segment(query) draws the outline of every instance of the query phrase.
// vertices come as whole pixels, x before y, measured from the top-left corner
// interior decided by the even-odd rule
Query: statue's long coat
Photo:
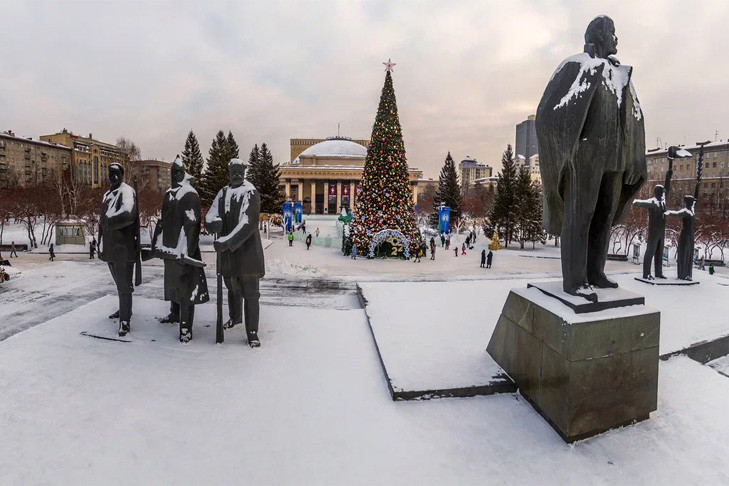
[[[165,267],[164,284],[164,296],[165,300],[179,303],[184,302],[199,304],[207,302],[209,297],[204,269],[200,266],[194,266],[180,261],[176,256],[183,254],[193,260],[201,261],[201,254],[199,246],[201,207],[199,195],[188,182],[184,181],[178,188],[171,188],[166,191],[163,203],[160,223],[162,230],[162,245],[157,248],[157,254],[163,258]]]
[[[551,234],[561,234],[564,206],[563,181],[570,169],[591,170],[596,172],[598,177],[607,172],[623,172],[622,188],[612,225],[620,221],[637,192],[647,178],[645,155],[644,118],[630,78],[633,68],[621,65],[614,59],[595,58],[586,52],[566,59],[556,70],[546,88],[537,111],[536,126],[544,201],[544,227]]]
[[[264,255],[258,225],[260,210],[260,194],[251,183],[246,180],[240,187],[236,188],[227,185],[221,189],[216,196],[211,207],[206,216],[206,223],[218,219],[222,220],[222,229],[220,233],[219,241],[231,243],[231,250],[220,252],[222,275],[226,277],[254,277],[262,278],[265,273]]]
[[[138,263],[138,258],[140,247],[138,238],[139,232],[139,220],[136,194],[133,188],[122,182],[117,189],[108,191],[104,194],[100,219],[98,239],[98,255],[100,260],[116,264],[129,263]]]

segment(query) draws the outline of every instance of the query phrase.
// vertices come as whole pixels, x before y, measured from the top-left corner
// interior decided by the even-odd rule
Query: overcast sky
[[[0,129],[35,138],[64,128],[110,142],[123,135],[140,144],[143,156],[171,161],[182,149],[188,130],[195,130],[205,156],[217,129],[232,130],[245,157],[254,143],[268,142],[277,162],[289,161],[289,138],[336,136],[338,121],[344,136],[369,139],[384,79],[384,60],[395,61],[394,83],[409,165],[423,169],[426,177],[436,177],[448,150],[457,161],[468,155],[496,167],[507,143],[514,143],[515,125],[534,112],[549,77],[563,58],[582,51],[584,29],[592,18],[603,13],[614,18],[619,41],[617,58],[634,68],[633,80],[646,117],[647,147],[656,147],[657,139],[672,144],[718,138],[729,138],[729,1],[664,0],[619,2],[599,1],[359,1],[121,2],[0,2]]]

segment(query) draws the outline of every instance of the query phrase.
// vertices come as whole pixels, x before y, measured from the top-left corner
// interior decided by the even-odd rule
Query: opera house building
[[[336,214],[343,208],[353,208],[358,194],[367,152],[368,140],[354,140],[342,137],[333,137],[325,139],[291,139],[291,162],[280,165],[280,176],[287,200],[302,202],[304,214]],[[422,171],[409,167],[409,178],[413,193],[413,201],[417,201],[418,179],[422,177]]]

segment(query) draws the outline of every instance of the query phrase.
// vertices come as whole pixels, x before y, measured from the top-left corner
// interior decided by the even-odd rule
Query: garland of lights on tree
[[[394,63],[389,61],[384,63],[387,67],[385,81],[382,91],[377,114],[373,128],[364,167],[360,193],[357,199],[351,227],[352,242],[357,246],[358,253],[367,254],[374,236],[384,230],[395,230],[400,232],[411,245],[419,241],[419,237],[412,198],[412,190],[410,186],[408,168],[391,73]],[[402,252],[406,256],[409,252]]]

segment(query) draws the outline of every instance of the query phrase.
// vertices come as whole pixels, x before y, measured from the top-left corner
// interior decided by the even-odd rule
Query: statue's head
[[[595,49],[595,56],[602,58],[606,58],[617,53],[618,38],[615,34],[615,28],[613,20],[609,16],[601,15],[591,21],[586,30],[584,37],[586,44],[592,44]]]
[[[230,185],[233,187],[240,187],[243,183],[245,178],[245,174],[247,163],[237,158],[233,158],[235,159],[231,159],[228,165],[229,171]]]
[[[656,185],[654,189],[654,197],[659,200],[663,198],[664,192],[664,187],[661,185]]]
[[[693,210],[693,207],[696,201],[694,197],[689,195],[685,195],[684,198],[685,207],[690,210]]]
[[[172,165],[170,173],[171,177],[171,186],[174,188],[179,187],[182,182],[185,178],[186,173],[183,165],[179,155],[178,155]]]
[[[109,176],[110,186],[112,190],[119,188],[124,178],[124,169],[122,165],[118,163],[113,163],[109,165]]]

